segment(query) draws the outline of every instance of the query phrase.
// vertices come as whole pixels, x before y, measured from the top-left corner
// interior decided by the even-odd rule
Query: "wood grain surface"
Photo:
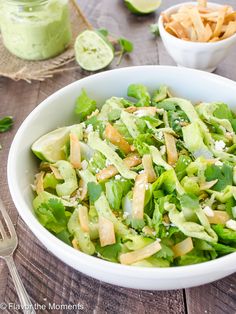
[[[21,123],[33,108],[48,96],[65,85],[90,74],[79,69],[70,72],[66,72],[44,82],[36,82],[29,84],[21,81],[16,82],[0,77],[0,116],[13,115],[15,121],[14,128],[9,132],[0,134],[0,142],[4,148],[0,151],[0,196],[3,200],[15,225],[19,238],[19,246],[15,255],[16,264],[25,285],[34,303],[39,305],[52,303],[59,304],[81,304],[84,313],[126,313],[134,313],[138,314],[145,313],[166,313],[217,314],[224,313],[231,314],[236,313],[236,276],[234,275],[208,285],[191,289],[161,292],[149,291],[139,291],[112,286],[90,278],[70,268],[49,253],[45,247],[40,244],[17,214],[9,193],[6,176],[7,158],[10,145],[14,135]],[[124,6],[122,0],[92,0],[88,1],[78,0],[79,4],[89,20],[96,27],[105,27],[115,34],[124,36],[133,41],[135,49],[131,56],[126,56],[120,66],[126,66],[152,64],[161,64],[170,65],[175,64],[166,52],[160,39],[156,40],[149,31],[149,25],[157,20],[159,12],[143,17],[133,16]],[[18,300],[12,281],[5,264],[0,261],[0,302],[10,303],[17,306]],[[236,81],[236,48],[231,54],[217,69],[215,72]],[[37,310],[37,313],[74,313],[78,311]],[[162,5],[162,9],[179,2],[168,0]],[[21,313],[21,311],[12,308],[4,311],[4,313]],[[232,0],[227,2],[234,5],[236,1]],[[115,61],[110,68],[116,68]]]

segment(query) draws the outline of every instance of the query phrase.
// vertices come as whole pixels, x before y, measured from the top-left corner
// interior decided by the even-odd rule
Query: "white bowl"
[[[219,279],[232,273],[236,270],[236,252],[212,261],[196,265],[166,268],[142,268],[131,266],[126,266],[105,261],[82,253],[63,243],[46,230],[38,221],[33,212],[32,205],[33,194],[30,185],[37,170],[38,163],[30,150],[31,144],[42,135],[51,130],[75,122],[73,111],[75,100],[80,93],[82,88],[86,89],[89,95],[100,103],[112,96],[126,96],[127,86],[132,83],[143,83],[152,91],[162,84],[168,84],[175,95],[190,99],[194,102],[203,101],[224,101],[236,110],[235,96],[236,92],[236,83],[218,76],[200,71],[183,68],[163,66],[142,66],[113,70],[93,75],[75,82],[61,89],[49,97],[33,110],[20,127],[11,146],[8,162],[8,181],[12,198],[19,213],[25,222],[38,239],[44,244],[47,249],[64,262],[80,272],[95,278],[113,284],[125,287],[141,289],[158,290],[178,289],[200,285]]]
[[[225,59],[229,53],[231,49],[236,42],[236,34],[228,38],[218,42],[208,43],[195,42],[187,41],[180,39],[172,35],[166,31],[163,24],[163,19],[161,15],[158,22],[159,27],[160,35],[163,41],[163,43],[167,51],[177,64],[179,66],[186,67],[212,72],[215,70],[219,63]],[[181,7],[185,5],[196,5],[196,2],[185,2],[171,7],[163,12],[168,15],[175,13]],[[213,3],[208,3],[208,7],[221,7],[221,5]]]

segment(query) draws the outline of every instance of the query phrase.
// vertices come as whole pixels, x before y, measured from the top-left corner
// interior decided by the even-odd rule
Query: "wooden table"
[[[0,116],[13,115],[15,120],[14,128],[9,132],[0,135],[0,141],[3,147],[0,153],[0,196],[3,200],[15,224],[19,238],[19,246],[15,255],[16,264],[28,292],[35,303],[48,305],[49,303],[62,304],[80,304],[84,309],[84,313],[137,313],[171,313],[176,314],[181,313],[202,314],[236,313],[236,276],[234,275],[211,284],[191,289],[161,292],[149,291],[139,291],[112,286],[87,277],[65,265],[47,251],[38,241],[19,217],[11,199],[7,183],[6,172],[8,151],[14,135],[20,125],[27,115],[43,100],[57,90],[70,83],[89,74],[79,69],[72,72],[66,72],[44,82],[34,82],[30,84],[22,81],[16,82],[0,77]],[[95,0],[85,1],[79,0],[79,4],[90,21],[96,27],[104,27],[116,34],[125,36],[133,41],[135,49],[131,56],[124,58],[121,66],[143,65],[150,64],[161,64],[170,65],[174,64],[166,52],[160,39],[156,40],[149,31],[149,24],[156,22],[159,13],[143,17],[137,17],[128,12],[121,0]],[[0,302],[18,304],[18,299],[12,281],[5,264],[0,262]],[[231,54],[218,68],[216,73],[236,81],[236,48]],[[180,1],[165,0],[162,9]],[[44,310],[37,313],[60,313],[56,311]],[[16,310],[9,309],[3,313],[20,313]],[[235,1],[227,1],[233,5]]]

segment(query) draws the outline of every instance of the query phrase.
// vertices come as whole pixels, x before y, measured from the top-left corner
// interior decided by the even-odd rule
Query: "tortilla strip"
[[[178,22],[176,21],[172,21],[171,23],[167,24],[166,29],[168,31],[167,29],[177,36],[177,37],[181,39],[185,39],[188,38],[188,33],[184,27]]]
[[[198,12],[197,8],[194,8],[189,11],[190,12],[190,16],[194,26],[196,32],[198,37],[198,41],[201,42],[206,42],[207,36],[205,28],[200,16],[199,12]]]
[[[172,35],[180,39],[187,40],[194,42],[216,42],[228,38],[236,33],[236,28],[234,23],[236,23],[236,12],[231,6],[227,5],[223,5],[219,7],[207,7],[207,0],[198,0],[196,5],[187,4],[180,7],[177,11],[165,18],[164,23],[165,29]]]
[[[206,41],[209,41],[211,39],[212,35],[212,33],[213,33],[211,28],[209,24],[206,24],[205,31],[206,29]]]
[[[214,31],[212,35],[212,38],[217,37],[219,37],[222,31],[222,27],[224,23],[224,20],[227,9],[227,7],[222,7],[219,11],[219,15],[218,17],[216,26]]]
[[[231,21],[236,21],[236,11],[235,11],[227,15],[226,16],[224,22],[224,24],[227,24]]]
[[[219,38],[221,39],[220,40],[226,39],[226,38],[230,37],[236,33],[236,21],[234,22],[230,22],[223,36]]]

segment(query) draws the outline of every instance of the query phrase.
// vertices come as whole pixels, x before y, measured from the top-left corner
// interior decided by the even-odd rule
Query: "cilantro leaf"
[[[96,250],[103,259],[113,262],[118,262],[118,258],[119,254],[121,251],[123,246],[120,242],[118,238],[116,243],[112,245],[108,245],[104,247],[101,247],[98,243],[96,246]]]
[[[232,167],[228,165],[224,164],[223,165],[222,167],[213,165],[207,167],[205,171],[206,182],[207,181],[212,181],[218,179],[218,181],[211,189],[215,190],[216,191],[222,191],[226,186],[231,185],[232,185],[233,181],[233,174]]]
[[[138,100],[138,101],[135,105],[139,107],[145,106],[149,106],[150,104],[150,96],[147,89],[144,85],[140,84],[130,84],[128,88],[127,95],[130,97],[132,97]]]
[[[13,123],[13,118],[11,116],[7,116],[1,119],[0,120],[0,133],[6,132],[7,131],[12,127]]]
[[[96,184],[95,182],[90,182],[87,184],[89,199],[91,203],[93,203],[99,198],[102,192],[102,188],[100,184]]]
[[[82,91],[79,97],[77,98],[75,108],[75,112],[77,115],[80,121],[81,121],[84,119],[96,109],[96,101],[88,97],[86,92],[83,88]]]
[[[154,257],[159,258],[163,258],[169,261],[170,262],[172,262],[174,257],[174,253],[172,249],[166,245],[162,243],[161,244],[161,250],[157,252],[154,256]]]
[[[117,65],[119,65],[120,64],[123,57],[125,53],[129,53],[133,51],[133,43],[130,41],[122,37],[118,38],[118,44],[120,45],[120,49],[121,49],[119,53],[120,55],[119,59],[118,60]]]
[[[217,107],[213,113],[214,117],[218,118],[219,119],[227,119],[229,120],[233,118],[233,117],[232,113],[227,104],[221,103],[216,103]]]
[[[52,198],[46,203],[41,204],[35,211],[36,215],[38,218],[41,224],[45,227],[50,231],[56,234],[58,234],[67,229],[67,227],[68,217],[67,219],[65,208],[61,201]]]
[[[158,23],[153,23],[155,24],[150,24],[149,29],[150,27],[150,32],[155,36],[160,36],[160,33]]]
[[[102,36],[107,37],[109,35],[109,31],[108,30],[104,28],[99,28],[101,29],[97,29],[97,32],[101,34]]]
[[[152,135],[148,133],[144,134],[141,134],[137,136],[133,143],[134,147],[137,149],[138,153],[142,156],[145,154],[149,154],[149,145],[155,145],[156,142]]]
[[[129,53],[133,51],[133,43],[130,41],[126,39],[121,37],[121,38],[118,39],[118,41],[120,45],[121,49],[123,53]]]

